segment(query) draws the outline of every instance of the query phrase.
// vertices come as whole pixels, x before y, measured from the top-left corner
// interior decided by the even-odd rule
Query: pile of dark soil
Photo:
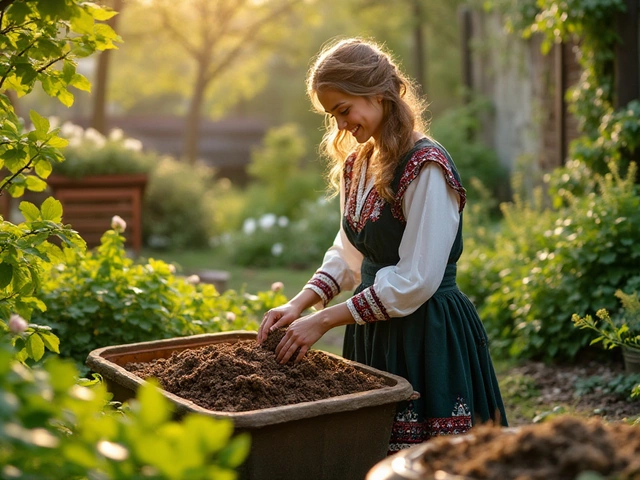
[[[561,416],[540,424],[524,426],[515,430],[501,429],[496,427],[482,426],[474,428],[469,435],[456,439],[439,437],[432,440],[423,457],[428,476],[439,470],[473,479],[530,480],[564,480],[576,478],[581,472],[592,471],[608,478],[627,480],[640,478],[640,427],[620,423],[608,424],[596,418],[584,419],[568,416]]]
[[[361,371],[350,365],[319,351],[311,350],[297,363],[280,364],[276,362],[274,351],[284,332],[275,332],[260,346],[253,340],[216,344],[175,353],[168,358],[142,363],[129,363],[123,368],[144,379],[156,377],[163,389],[209,410],[229,412],[241,412],[313,401],[385,387],[384,379]]]

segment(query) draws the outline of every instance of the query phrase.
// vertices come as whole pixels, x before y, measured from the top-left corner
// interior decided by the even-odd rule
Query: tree
[[[197,160],[201,117],[212,110],[221,111],[211,104],[213,98],[228,106],[245,92],[255,92],[262,81],[260,72],[270,52],[279,47],[289,30],[287,24],[294,20],[298,5],[303,4],[302,0],[272,0],[268,1],[232,0],[219,0],[214,2],[207,0],[155,0],[152,7],[137,6],[126,10],[128,18],[122,32],[129,44],[127,63],[135,55],[148,68],[153,68],[154,73],[146,90],[148,94],[155,91],[172,92],[186,99],[183,155],[191,164]],[[128,65],[127,78],[140,80],[132,65]],[[128,92],[118,92],[126,98]],[[119,74],[121,78],[125,77],[122,69]]]
[[[0,175],[0,193],[20,197],[25,189],[42,192],[46,187],[45,180],[52,171],[52,164],[63,161],[60,149],[68,143],[58,136],[58,129],[52,129],[49,121],[34,111],[30,111],[31,131],[25,129],[23,120],[17,116],[7,93],[11,91],[18,97],[28,94],[38,81],[47,94],[70,106],[75,98],[68,87],[90,90],[88,79],[76,72],[77,59],[91,54],[97,50],[114,48],[118,37],[107,25],[99,24],[95,20],[106,20],[116,13],[92,3],[75,0],[0,0],[0,165],[3,169]],[[26,221],[18,225],[3,220],[0,224],[0,318],[7,318],[15,311],[29,320],[33,308],[45,309],[44,305],[36,296],[45,265],[62,258],[61,250],[47,240],[56,235],[66,245],[82,248],[85,242],[68,226],[62,225],[62,209],[59,202],[49,197],[40,208],[24,201],[19,206]]]
[[[102,134],[107,134],[106,110],[108,85],[111,56],[111,49],[105,49],[98,57],[95,77],[94,81],[93,104],[91,126]],[[124,0],[112,0],[110,3],[114,11],[121,12],[124,7]],[[107,24],[116,32],[118,20],[121,15],[116,15],[107,20]]]

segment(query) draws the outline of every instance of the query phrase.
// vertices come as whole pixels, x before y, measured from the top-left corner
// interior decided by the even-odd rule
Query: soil
[[[591,360],[584,360],[574,364],[562,365],[551,365],[540,362],[527,362],[506,372],[501,373],[500,377],[511,376],[519,376],[527,378],[536,389],[536,395],[531,399],[537,414],[551,412],[555,409],[562,408],[567,412],[585,416],[599,416],[610,422],[634,419],[640,414],[640,401],[630,401],[618,395],[604,392],[602,387],[625,372],[621,362],[607,362]],[[505,399],[510,426],[516,426],[529,424],[533,421],[533,417],[519,416],[517,411],[513,410],[508,398]],[[594,378],[599,378],[598,386],[592,391],[588,393],[579,392],[576,387],[580,381],[587,381]],[[508,394],[503,390],[503,395]]]
[[[283,365],[276,362],[274,352],[284,331],[276,331],[260,346],[253,340],[240,341],[236,343],[221,343],[174,353],[169,358],[140,363],[129,363],[123,367],[141,378],[156,377],[163,389],[209,410],[229,412],[241,412],[313,401],[380,388],[387,386],[383,378],[359,370],[320,351],[311,350],[297,363],[291,361]]]
[[[524,426],[514,431],[490,426],[481,426],[473,429],[470,434],[453,441],[443,436],[431,440],[422,457],[426,478],[439,470],[471,479],[529,480],[564,480],[577,478],[581,472],[596,472],[608,478],[627,480],[640,478],[640,436],[638,427],[620,423],[609,424],[598,418],[585,419],[568,416],[561,416],[540,424]]]

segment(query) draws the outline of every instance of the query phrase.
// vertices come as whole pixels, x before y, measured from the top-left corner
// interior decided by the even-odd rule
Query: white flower
[[[264,230],[268,230],[276,224],[277,220],[277,218],[275,214],[269,213],[264,215],[259,219],[259,223],[260,227]]]
[[[79,140],[82,138],[84,131],[82,127],[67,121],[62,124],[60,132],[61,132],[62,136],[68,139],[74,139]]]
[[[283,243],[277,243],[273,245],[271,249],[271,252],[273,256],[280,256],[283,252],[284,248],[282,244]]]
[[[10,331],[14,334],[19,334],[25,332],[28,327],[27,323],[21,316],[17,314],[12,314],[8,323]]]
[[[111,224],[111,228],[116,231],[119,232],[123,232],[126,230],[127,224],[120,216],[116,215],[112,217]]]
[[[96,147],[100,148],[104,146],[106,142],[105,138],[100,132],[95,129],[90,127],[90,128],[86,129],[84,133],[84,138],[89,141],[95,144]]]
[[[236,319],[236,314],[232,312],[226,312],[226,319],[231,322],[235,321]]]
[[[122,129],[117,128],[110,130],[109,136],[109,140],[115,141],[119,141],[123,139],[124,137],[124,133]]]
[[[280,216],[278,219],[278,225],[283,228],[287,227],[289,223],[289,219],[285,216]]]
[[[257,227],[256,221],[252,218],[248,218],[244,221],[242,229],[243,231],[246,235],[250,235],[254,233]]]
[[[194,285],[200,283],[200,278],[198,275],[194,274],[189,276],[184,280],[188,283]]]
[[[128,138],[124,140],[123,145],[125,149],[137,152],[139,152],[142,150],[143,146],[142,142],[140,140],[129,138]]]
[[[278,292],[282,290],[283,290],[284,286],[283,282],[278,281],[273,283],[272,282],[271,289],[274,292]]]
[[[170,273],[173,274],[175,274],[176,270],[176,268],[174,264],[168,264],[168,268]]]

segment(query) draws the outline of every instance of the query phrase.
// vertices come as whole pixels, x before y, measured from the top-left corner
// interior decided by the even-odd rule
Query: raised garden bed
[[[601,476],[588,477],[622,480],[640,479],[640,427],[626,424],[608,424],[597,418],[587,419],[562,415],[544,423],[524,426],[514,429],[483,426],[472,429],[469,434],[459,437],[440,437],[403,451],[379,463],[368,473],[367,480],[482,480],[489,479],[512,480],[564,480],[580,478],[584,472],[594,472]]]
[[[250,432],[252,440],[251,452],[240,472],[241,478],[266,480],[289,479],[363,479],[370,468],[385,457],[397,402],[409,399],[413,391],[411,385],[404,379],[325,352],[312,352],[298,364],[285,365],[280,372],[282,381],[316,355],[330,363],[335,372],[352,370],[352,376],[358,373],[381,380],[383,387],[309,401],[234,412],[210,409],[163,389],[163,394],[175,405],[178,416],[187,412],[195,412],[219,418],[228,418],[234,422],[237,432]],[[123,401],[133,397],[136,390],[145,380],[126,369],[140,363],[163,364],[158,359],[169,359],[175,353],[185,352],[184,357],[191,357],[192,368],[200,368],[204,359],[198,360],[192,351],[217,345],[224,351],[249,356],[255,344],[256,332],[230,332],[218,334],[209,334],[101,348],[90,353],[86,364],[94,371],[102,375],[116,400]],[[245,375],[239,383],[249,388],[247,396],[251,396],[251,385],[256,386],[258,378]],[[219,389],[232,393],[231,383]],[[258,386],[256,398],[267,391]],[[251,340],[250,344],[241,342]]]

